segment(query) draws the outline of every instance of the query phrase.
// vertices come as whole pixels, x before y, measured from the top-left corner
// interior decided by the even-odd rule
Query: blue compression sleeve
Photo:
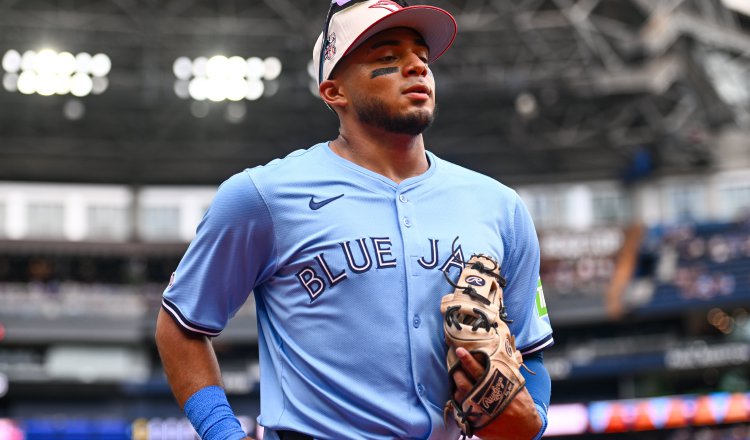
[[[532,371],[537,374],[533,375],[522,368],[521,372],[526,380],[526,387],[533,400],[542,422],[542,427],[539,432],[533,439],[536,440],[541,438],[547,427],[547,410],[549,405],[551,392],[551,380],[549,374],[544,365],[542,351],[524,357],[524,364]]]
[[[185,403],[184,412],[202,440],[237,440],[245,438],[246,434],[242,429],[239,421],[235,416],[228,402],[224,390],[218,386],[209,386],[201,389],[192,395]]]

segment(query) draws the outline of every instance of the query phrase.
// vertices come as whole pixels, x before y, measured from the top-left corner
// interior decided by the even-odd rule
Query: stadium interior
[[[548,438],[587,439],[750,440],[750,0],[430,0],[456,16],[460,32],[453,48],[433,66],[438,87],[439,117],[425,136],[427,147],[438,156],[493,177],[519,191],[535,220],[542,250],[541,275],[556,342],[544,355],[554,384]],[[310,51],[325,19],[321,0],[0,0],[0,50],[3,84],[0,90],[0,440],[103,439],[114,440],[193,439],[195,435],[170,393],[152,338],[161,295],[219,184],[232,174],[337,136],[337,121],[317,97]],[[256,320],[252,296],[215,343],[230,400],[248,431],[255,433],[259,402]]]

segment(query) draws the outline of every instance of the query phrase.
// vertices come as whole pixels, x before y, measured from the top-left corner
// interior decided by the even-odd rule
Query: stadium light
[[[74,55],[69,52],[62,52],[57,55],[57,73],[58,73],[64,76],[66,75],[69,76],[75,73],[76,69],[76,59]]]
[[[22,58],[20,53],[16,50],[10,49],[4,55],[2,59],[2,67],[5,72],[10,73],[17,73],[21,68],[21,64]]]
[[[106,54],[98,53],[92,57],[91,68],[91,72],[92,76],[97,77],[104,77],[110,72],[111,68],[111,60]]]
[[[187,99],[191,98],[196,101],[211,101],[216,102],[229,101],[236,102],[244,100],[255,100],[265,97],[273,96],[278,90],[278,78],[282,71],[282,63],[277,57],[269,57],[264,59],[257,57],[244,58],[239,56],[214,55],[210,57],[200,56],[193,59],[183,56],[179,57],[174,61],[172,69],[175,76],[174,91],[177,96],[182,99]],[[231,118],[236,121],[241,118]]]
[[[14,49],[7,50],[2,58],[3,80],[3,88],[9,92],[17,92],[28,95],[35,94],[43,96],[64,95],[71,94],[77,97],[82,97],[91,94],[100,94],[107,90],[109,84],[107,76],[111,70],[112,65],[111,60],[106,54],[98,53],[93,56],[86,52],[82,52],[75,55],[67,51],[57,52],[53,49],[45,48],[38,51],[28,50],[22,54]]]
[[[39,51],[34,58],[34,69],[38,74],[42,74],[44,75],[53,73],[56,71],[57,53],[50,49],[44,49]]]
[[[233,102],[228,105],[225,112],[225,118],[228,122],[236,124],[240,123],[244,120],[246,116],[247,110],[244,103],[240,102]]]
[[[85,106],[79,100],[75,99],[69,99],[63,106],[63,114],[66,119],[74,121],[82,119],[85,114]]]
[[[248,74],[248,78],[257,79],[262,78],[265,72],[265,65],[262,59],[256,57],[252,57],[247,60]]]
[[[37,53],[31,50],[27,50],[22,54],[20,69],[24,71],[29,71],[33,70],[34,66],[34,59]]]
[[[109,81],[107,77],[98,77],[96,76],[92,78],[92,89],[91,93],[95,95],[101,94],[106,91],[109,85]]]
[[[173,64],[173,72],[176,77],[181,80],[189,80],[192,74],[193,63],[189,58],[185,57],[178,57]]]
[[[37,75],[33,71],[27,70],[19,75],[17,84],[17,88],[20,93],[29,95],[35,93],[36,89],[37,81]]]
[[[3,77],[3,86],[6,91],[11,92],[17,92],[17,87],[18,79],[19,75],[16,73],[8,73],[6,72]]]
[[[278,58],[274,57],[269,57],[264,60],[264,79],[268,80],[272,80],[276,79],[280,75],[282,68],[281,62]]]
[[[91,93],[93,89],[93,82],[91,78],[87,75],[83,73],[77,73],[71,77],[70,84],[70,93],[78,97],[82,97],[87,95]]]

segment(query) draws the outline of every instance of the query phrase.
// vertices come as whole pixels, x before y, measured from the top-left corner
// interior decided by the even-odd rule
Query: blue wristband
[[[540,404],[535,401],[534,404],[542,422],[542,425],[540,430],[537,434],[532,440],[537,440],[541,439],[543,435],[546,430],[548,422],[547,417],[547,411],[545,406]]]
[[[202,440],[239,440],[247,436],[243,430],[239,421],[235,416],[229,404],[224,390],[218,386],[206,386],[195,393],[185,402],[184,412],[196,431]]]

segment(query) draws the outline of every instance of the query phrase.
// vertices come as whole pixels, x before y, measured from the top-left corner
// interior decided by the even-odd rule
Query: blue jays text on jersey
[[[290,428],[320,439],[456,439],[457,426],[443,424],[442,408],[450,393],[439,299],[453,289],[445,282],[442,270],[455,276],[472,253],[485,253],[500,260],[502,275],[509,281],[503,296],[520,352],[529,354],[552,344],[552,332],[539,285],[539,250],[536,233],[525,206],[515,192],[492,179],[447,162],[428,152],[430,167],[426,172],[398,183],[335,155],[324,143],[240,173],[223,183],[176,272],[173,284],[164,293],[163,306],[178,323],[190,331],[217,336],[252,291],[255,297],[258,324],[261,379],[261,424],[271,431]]]
[[[360,274],[372,269],[397,268],[397,258],[393,256],[391,249],[393,245],[392,240],[388,237],[371,237],[356,239],[355,251],[352,251],[352,241],[348,241],[339,243],[346,260],[346,267],[337,273],[337,270],[330,267],[326,260],[325,253],[320,253],[314,257],[316,265],[310,264],[303,267],[296,275],[301,284],[313,301],[328,288],[333,287],[349,277],[349,273]],[[460,244],[440,266],[439,271],[445,271],[455,266],[460,273],[465,261]],[[423,255],[417,261],[424,269],[433,269],[439,266],[438,246],[439,240],[430,238],[431,254],[426,259]]]

